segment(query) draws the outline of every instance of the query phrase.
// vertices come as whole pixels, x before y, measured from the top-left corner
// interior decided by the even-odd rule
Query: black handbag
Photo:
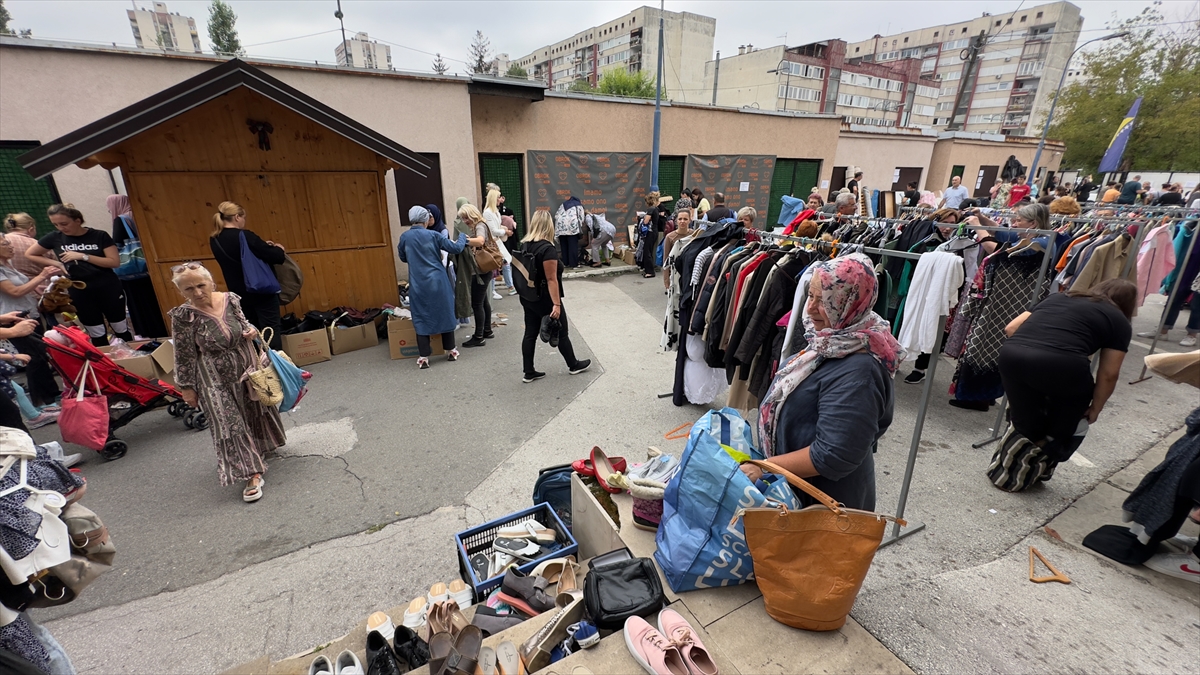
[[[652,560],[648,558],[634,558],[600,566],[589,570],[585,580],[584,597],[586,610],[595,625],[602,630],[618,631],[623,629],[626,619],[634,615],[646,618],[655,615],[666,603],[659,575]]]

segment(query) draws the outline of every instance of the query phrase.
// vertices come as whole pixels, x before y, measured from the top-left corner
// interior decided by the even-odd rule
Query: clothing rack
[[[1200,225],[1197,225],[1183,260],[1176,268],[1180,271],[1165,305],[1156,329],[1154,338],[1147,356],[1154,354],[1158,343],[1161,338],[1167,314],[1176,297],[1184,285],[1183,272],[1186,271],[1191,258],[1197,247],[1196,237],[1200,235]],[[1136,384],[1151,379],[1146,374],[1148,369],[1143,360],[1143,366],[1138,379],[1131,381],[1130,384]]]

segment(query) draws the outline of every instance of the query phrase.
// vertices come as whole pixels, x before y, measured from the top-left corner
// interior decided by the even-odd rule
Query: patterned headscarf
[[[890,375],[894,375],[906,352],[891,334],[889,323],[871,310],[877,300],[878,284],[871,259],[857,252],[814,265],[813,278],[821,287],[821,303],[830,322],[830,327],[817,331],[806,310],[802,315],[808,349],[792,357],[781,367],[760,406],[759,437],[764,454],[769,457],[775,455],[775,434],[779,411],[788,396],[827,359],[840,358],[865,350],[884,366]]]
[[[687,209],[688,210],[694,208],[694,204],[691,198],[687,197],[681,197],[675,204],[674,213]]]

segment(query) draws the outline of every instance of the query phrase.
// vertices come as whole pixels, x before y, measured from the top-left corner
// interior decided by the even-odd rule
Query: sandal
[[[654,278],[658,275],[652,274],[647,274],[644,273],[641,278],[648,279]]]
[[[265,485],[265,479],[258,475],[256,484],[251,484],[254,480],[253,476],[249,482],[243,492],[243,500],[247,503],[251,503],[259,500],[263,495],[263,485]]]

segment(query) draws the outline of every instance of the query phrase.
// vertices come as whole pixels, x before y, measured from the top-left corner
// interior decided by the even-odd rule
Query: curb
[[[639,267],[630,265],[621,267],[580,270],[569,272],[564,272],[563,277],[564,281],[568,280],[615,276],[640,271]]]

